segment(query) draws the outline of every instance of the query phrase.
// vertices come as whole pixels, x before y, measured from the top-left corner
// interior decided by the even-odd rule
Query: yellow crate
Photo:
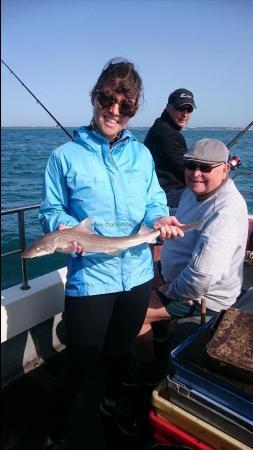
[[[165,380],[152,392],[152,403],[155,408],[157,416],[174,425],[217,450],[252,450],[253,447],[248,446],[211,425],[201,419],[186,411],[174,404],[169,399],[169,392],[166,380]]]

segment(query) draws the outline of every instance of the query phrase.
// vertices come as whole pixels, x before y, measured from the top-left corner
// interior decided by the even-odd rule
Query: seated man
[[[187,187],[182,196],[176,214],[178,220],[182,223],[189,223],[203,220],[202,229],[186,232],[183,239],[177,239],[164,242],[161,254],[161,269],[163,278],[166,284],[158,291],[153,291],[145,320],[136,342],[136,351],[141,362],[146,363],[154,360],[153,338],[152,323],[175,318],[200,316],[201,310],[201,299],[205,300],[207,308],[206,312],[208,316],[216,315],[220,311],[228,308],[233,304],[240,293],[243,279],[243,266],[247,238],[248,224],[248,216],[246,203],[233,182],[228,176],[230,166],[228,162],[229,153],[227,148],[222,142],[215,139],[201,139],[184,154],[185,178]]]

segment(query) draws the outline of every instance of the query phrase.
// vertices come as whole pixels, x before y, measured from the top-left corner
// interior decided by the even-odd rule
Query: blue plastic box
[[[193,389],[187,389],[185,385],[174,381],[168,377],[167,379],[168,385],[168,392],[169,400],[176,405],[205,421],[231,436],[247,445],[253,445],[253,421],[243,417],[218,403]]]
[[[231,411],[251,421],[253,420],[253,407],[252,382],[245,380],[233,380],[232,378],[218,372],[216,367],[207,354],[206,347],[213,335],[215,330],[217,319],[215,318],[206,324],[200,327],[197,331],[171,352],[171,361],[172,369],[170,375],[173,381],[180,382],[188,388],[192,389],[201,394],[206,398],[214,401]]]

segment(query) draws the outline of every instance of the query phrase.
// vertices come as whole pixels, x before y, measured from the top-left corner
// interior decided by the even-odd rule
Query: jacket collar
[[[91,139],[94,143],[94,138],[100,142],[100,144],[107,143],[108,145],[108,140],[98,131],[94,129],[92,129],[90,125],[88,126],[81,127],[73,131],[75,140],[79,140],[80,139],[84,141]],[[119,139],[116,141],[118,142],[126,138],[133,139],[134,139],[131,132],[127,129],[123,130],[119,133]]]
[[[171,118],[166,108],[165,108],[161,115],[161,119],[164,121],[168,122],[170,126],[176,130],[180,131],[181,129],[181,127],[177,126]]]
[[[85,143],[93,149],[100,148],[101,145],[106,144],[108,145],[108,141],[100,132],[96,130],[91,128],[91,126],[83,126],[73,131],[74,139],[77,144],[84,145]],[[114,143],[112,147],[117,147],[118,144],[128,140],[136,140],[132,134],[128,129],[121,130],[121,132],[118,140]]]
[[[216,188],[212,191],[207,194],[203,195],[196,196],[198,202],[203,201],[210,197],[214,194],[223,186],[227,183],[229,178],[228,177],[224,180],[223,180],[221,184]]]

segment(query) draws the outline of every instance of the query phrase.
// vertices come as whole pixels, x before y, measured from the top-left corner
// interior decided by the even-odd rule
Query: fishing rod
[[[252,121],[242,130],[227,144],[227,148],[230,149],[239,139],[242,135],[246,133],[249,128],[253,125],[253,121]],[[231,171],[232,170],[236,170],[241,164],[240,158],[238,156],[234,155],[232,156],[230,156],[228,161],[230,164]],[[235,177],[236,176],[232,177],[235,178]]]
[[[71,135],[51,113],[40,101],[35,95],[22,81],[13,71],[5,62],[5,61],[1,59],[1,62],[7,67],[11,74],[15,75],[14,76],[21,84],[35,99],[43,108],[50,116],[56,123],[68,136],[73,142],[74,139],[72,135]]]
[[[50,112],[39,100],[33,93],[22,81],[12,70],[1,58],[1,61],[17,79],[25,88],[35,99],[44,109],[57,124],[68,136],[72,140],[74,140],[73,136],[63,127],[60,123]],[[227,144],[227,148],[230,149],[234,143],[238,141],[241,136],[246,133],[249,128],[253,125],[253,121],[249,124],[242,130]],[[240,166],[241,165],[240,158],[234,155],[229,158],[230,166],[231,164],[231,169],[234,170]]]
[[[238,139],[252,126],[253,126],[253,121],[251,122],[242,130],[226,145],[229,150],[235,142],[237,142]]]

